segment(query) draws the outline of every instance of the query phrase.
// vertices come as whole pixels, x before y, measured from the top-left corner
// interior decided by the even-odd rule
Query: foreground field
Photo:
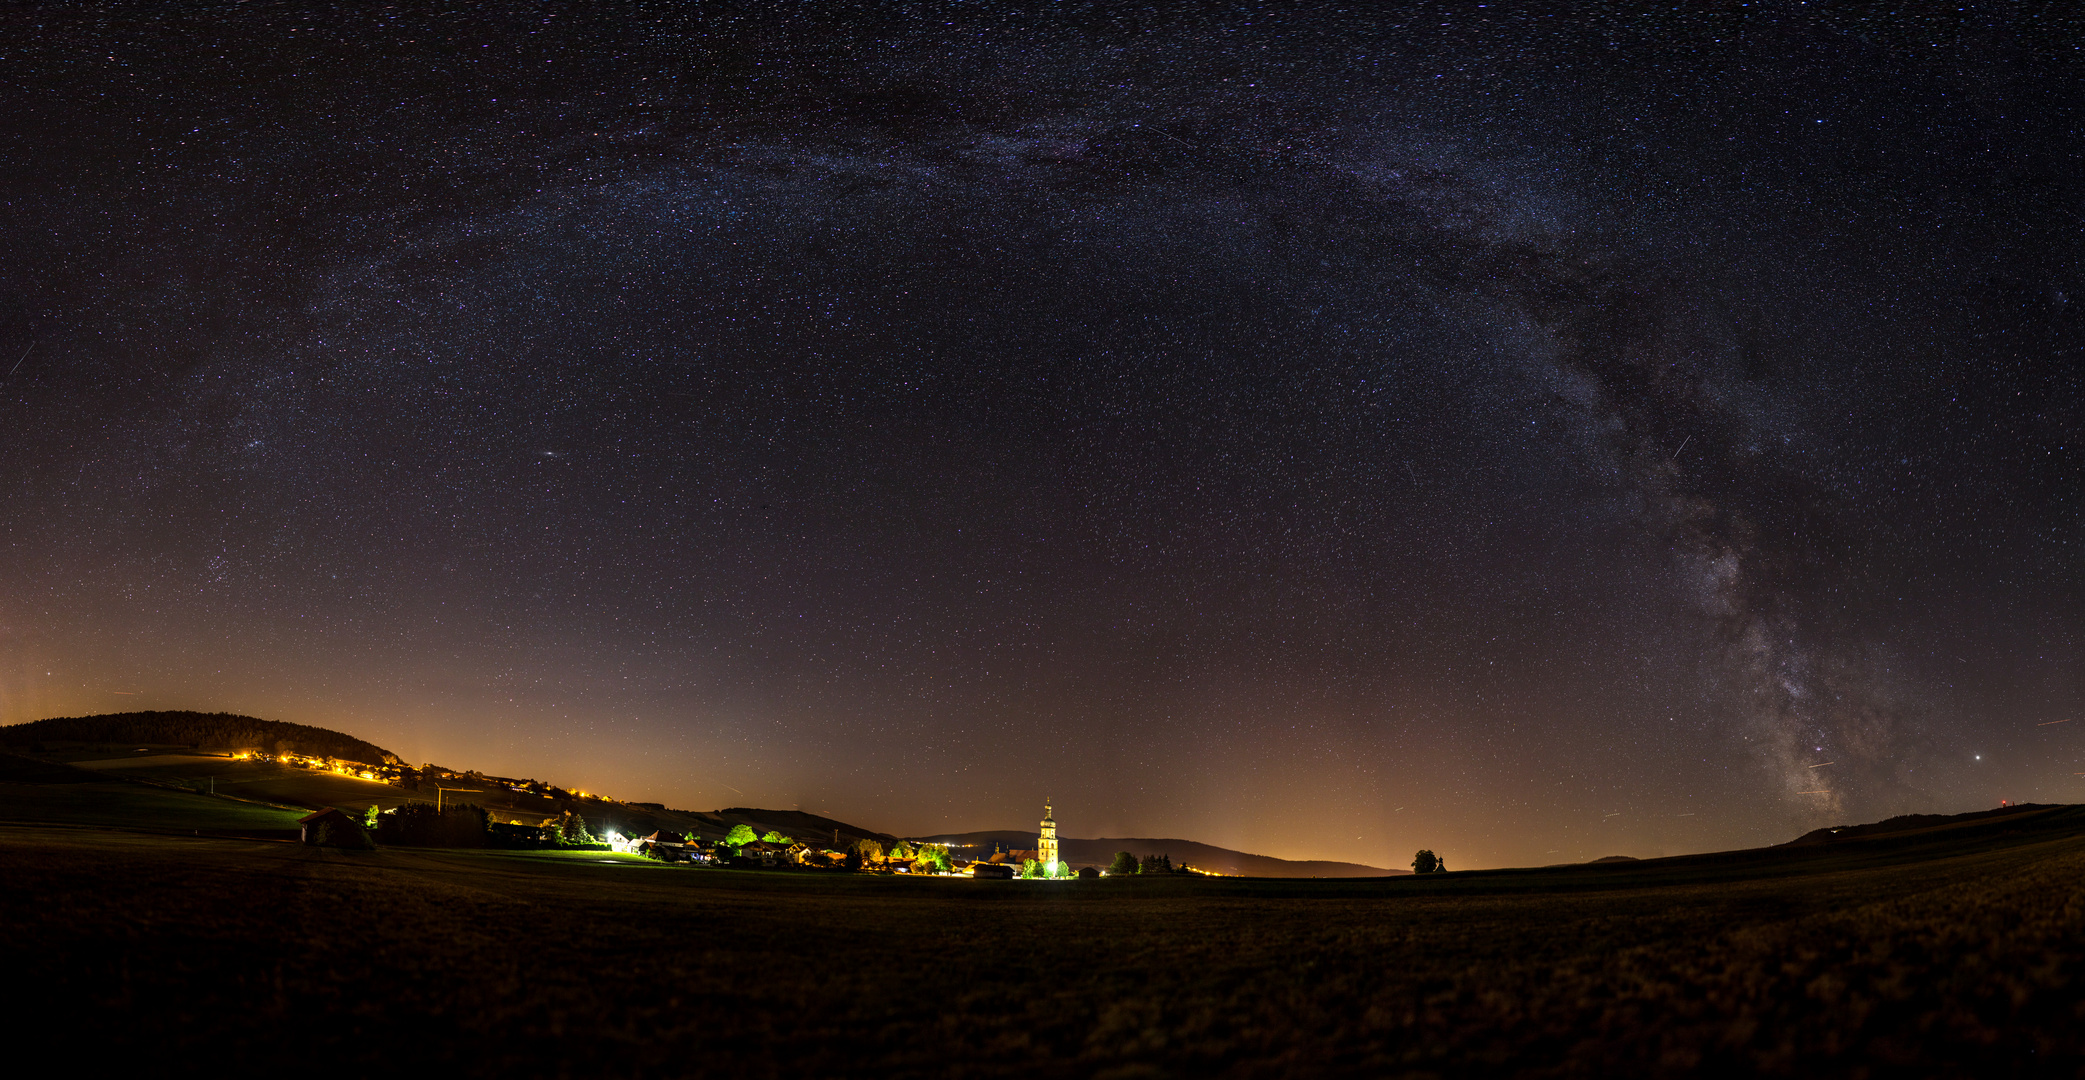
[[[158,831],[188,831],[283,837],[294,837],[302,812],[275,807],[116,782],[51,785],[11,783],[0,779],[0,821],[87,824]]]
[[[94,1062],[204,1062],[220,1073],[646,1076],[930,1075],[935,1076],[1616,1075],[2078,1075],[2085,1019],[2085,848],[2075,807],[1904,841],[1637,868],[1465,874],[1371,882],[975,882],[680,869],[599,855],[402,851],[350,854],[287,844],[43,827],[0,827],[0,912],[9,926],[0,957],[39,986],[38,1002],[16,1021]]]

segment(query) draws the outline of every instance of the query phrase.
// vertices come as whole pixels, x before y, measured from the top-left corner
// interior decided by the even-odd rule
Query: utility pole
[[[443,793],[452,790],[462,792],[479,792],[481,789],[446,788],[442,787],[437,784],[437,808],[438,814],[441,812],[443,803]]]

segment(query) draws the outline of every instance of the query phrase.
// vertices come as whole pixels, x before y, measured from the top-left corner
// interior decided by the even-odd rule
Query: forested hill
[[[207,713],[188,711],[150,711],[79,717],[53,718],[0,727],[0,744],[21,746],[39,742],[123,743],[188,745],[216,749],[256,749],[269,752],[288,752],[371,764],[394,763],[400,760],[390,752],[358,738],[329,729],[227,713]]]

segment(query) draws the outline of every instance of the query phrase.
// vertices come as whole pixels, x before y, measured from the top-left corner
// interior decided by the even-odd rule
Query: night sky
[[[419,761],[528,777],[686,808],[795,807],[898,833],[1028,826],[1051,797],[1067,836],[1180,836],[1266,854],[1404,866],[1422,845],[1464,868],[1754,846],[1822,825],[2085,797],[2085,383],[2085,18],[2056,3],[1972,8],[1798,2],[1554,17],[1562,5],[743,4],[624,5],[10,9],[0,34],[0,722],[145,708],[219,709],[343,729]]]

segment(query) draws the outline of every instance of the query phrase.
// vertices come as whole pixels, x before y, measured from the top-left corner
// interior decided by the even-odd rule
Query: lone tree
[[[922,844],[914,846],[916,872],[948,873],[953,871],[953,864],[947,847],[943,845]]]
[[[591,845],[599,842],[588,828],[583,816],[573,811],[568,810],[551,827],[560,843],[568,846]]]
[[[1412,866],[1414,874],[1427,874],[1444,871],[1444,865],[1431,849],[1421,849],[1416,854]]]
[[[1125,851],[1118,851],[1115,856],[1107,871],[1110,876],[1131,875],[1138,873],[1138,860],[1132,853]]]

